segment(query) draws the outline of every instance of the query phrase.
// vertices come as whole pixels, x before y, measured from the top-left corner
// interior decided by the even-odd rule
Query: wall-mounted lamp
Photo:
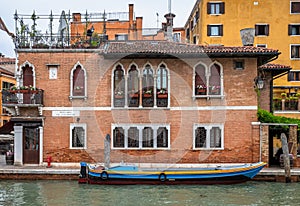
[[[261,76],[257,76],[257,78],[256,76],[254,80],[256,88],[260,89],[259,90],[263,89],[264,85],[264,80]]]

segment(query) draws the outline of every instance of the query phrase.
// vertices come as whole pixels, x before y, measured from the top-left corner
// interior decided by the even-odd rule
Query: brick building
[[[180,43],[185,37],[185,30],[183,27],[177,28],[173,28],[173,19],[175,16],[173,13],[171,19],[168,18],[168,14],[165,15],[167,21],[163,23],[161,28],[143,28],[143,17],[136,17],[134,11],[134,4],[128,4],[128,12],[90,13],[80,14],[82,13],[72,13],[72,20],[70,23],[70,29],[71,43],[86,41],[90,40],[95,43],[100,41],[111,40],[115,40],[119,41],[126,40],[163,40],[167,39],[167,27],[172,25],[172,29],[170,32],[171,38]]]
[[[15,135],[15,164],[43,164],[50,155],[55,163],[77,163],[81,161],[94,162],[104,162],[105,138],[110,136],[110,162],[153,163],[230,163],[252,162],[261,161],[259,127],[257,123],[257,98],[253,80],[258,74],[257,66],[279,55],[278,50],[250,47],[211,47],[163,41],[129,41],[112,42],[108,41],[96,49],[17,49],[19,60],[17,76],[20,87],[32,84],[33,88],[26,92],[19,90],[19,94],[9,93],[10,99],[19,98],[17,102],[6,102],[6,107],[12,110]]]

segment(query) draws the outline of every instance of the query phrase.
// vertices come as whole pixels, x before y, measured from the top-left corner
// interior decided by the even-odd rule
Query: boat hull
[[[149,171],[141,170],[136,167],[121,167],[123,166],[106,169],[97,170],[93,168],[92,169],[85,164],[86,168],[86,174],[83,167],[82,171],[84,172],[80,174],[79,183],[97,184],[104,185],[135,185],[139,184],[154,185],[167,185],[188,184],[186,185],[204,184],[208,185],[213,184],[235,184],[245,182],[253,178],[266,164],[264,163],[256,163],[252,164],[248,164],[247,166],[231,167],[225,167],[185,169],[178,169],[156,170]]]

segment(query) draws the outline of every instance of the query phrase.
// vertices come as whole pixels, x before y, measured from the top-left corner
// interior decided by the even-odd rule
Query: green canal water
[[[155,186],[140,185],[130,186],[81,185],[75,181],[0,181],[0,205],[8,206],[13,205],[50,205],[69,205],[73,206],[80,205],[98,205],[102,206],[123,205],[141,206],[156,205],[184,206],[209,205],[300,205],[300,183],[289,183],[291,184],[268,182],[258,182],[252,181],[245,183],[233,185],[196,185],[191,186],[187,185],[165,186],[161,185]]]

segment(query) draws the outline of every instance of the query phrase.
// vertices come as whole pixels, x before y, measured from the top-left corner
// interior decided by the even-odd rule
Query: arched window
[[[73,97],[86,98],[86,72],[84,68],[83,68],[81,64],[77,63],[74,67],[71,72],[71,96]]]
[[[220,95],[221,93],[221,69],[219,65],[217,64],[213,64],[210,68],[209,85],[209,94],[212,95]]]
[[[153,96],[154,82],[153,71],[150,65],[148,64],[144,67],[142,80],[143,90],[143,106],[146,107],[153,107],[154,105],[153,98],[154,100]]]
[[[206,72],[205,67],[201,64],[200,64],[196,66],[195,71],[195,95],[206,95],[207,93],[207,87]]]
[[[168,87],[168,72],[165,65],[163,63],[159,68],[157,72],[157,89],[158,91],[162,89],[166,91],[167,91]]]
[[[73,74],[73,96],[84,96],[84,72],[82,68],[78,65],[74,71]]]
[[[114,76],[114,83],[113,87],[114,93],[114,106],[119,107],[124,107],[125,105],[125,83],[124,74],[124,70],[123,70],[121,65],[117,65],[115,69],[113,74]]]
[[[139,105],[139,74],[136,65],[131,65],[131,66],[128,72],[128,78],[127,82],[128,92],[128,106],[131,107],[138,107]]]
[[[157,71],[157,78],[156,82],[157,94],[157,106],[160,107],[167,107],[168,105],[168,92],[169,94],[168,87],[168,72],[165,65],[163,64],[162,63],[159,67],[159,68]]]

